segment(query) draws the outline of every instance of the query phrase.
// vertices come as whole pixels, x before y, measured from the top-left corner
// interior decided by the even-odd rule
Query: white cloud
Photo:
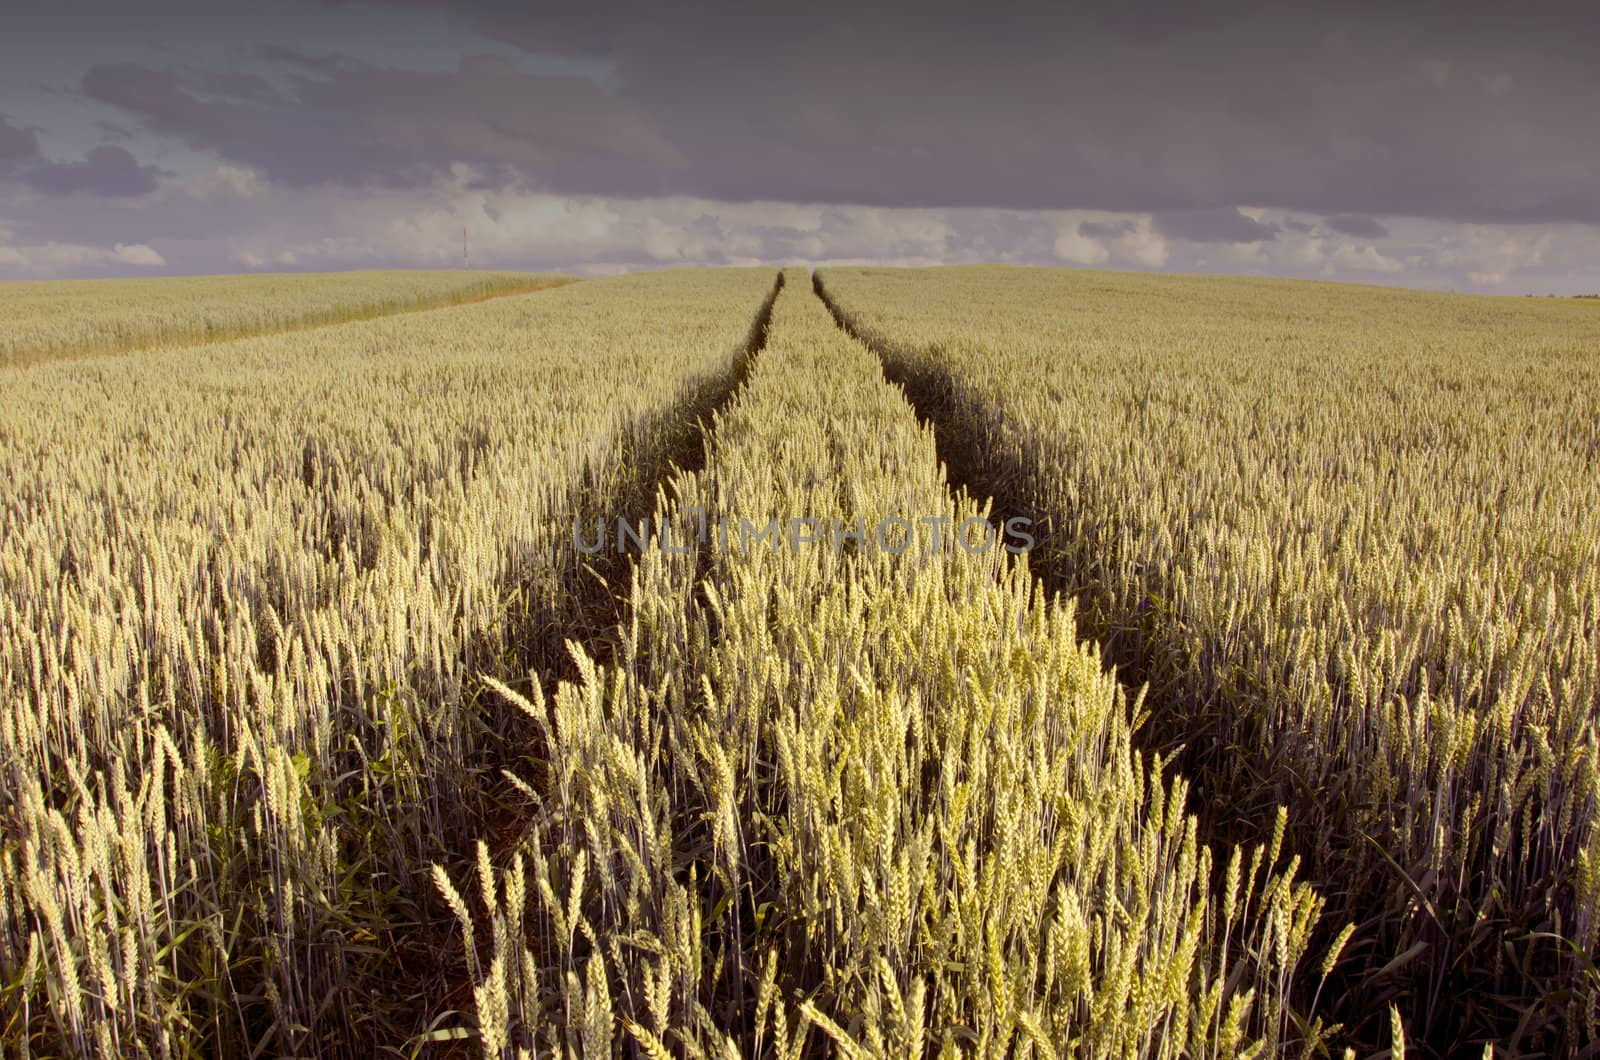
[[[146,244],[117,244],[107,247],[53,241],[31,245],[8,243],[0,246],[0,268],[29,277],[48,278],[81,274],[123,271],[128,267],[141,269],[166,267],[167,263],[161,254]]]
[[[1061,226],[1055,238],[1053,246],[1056,257],[1064,261],[1082,265],[1092,265],[1104,263],[1110,258],[1110,252],[1099,240],[1082,234],[1079,229],[1079,223],[1075,220]]]
[[[1290,251],[1290,259],[1294,265],[1309,267],[1319,267],[1325,262],[1324,239],[1311,237],[1293,241]]]
[[[232,198],[238,200],[250,200],[266,192],[266,186],[257,172],[249,168],[229,163],[221,163],[211,170],[188,178],[182,182],[187,192],[200,199]]]
[[[686,197],[623,199],[487,192],[451,185],[430,192],[377,198],[330,191],[300,226],[264,225],[228,241],[233,268],[339,268],[374,265],[452,267],[460,262],[462,225],[469,226],[474,266],[557,269],[592,274],[635,268],[705,264],[826,262],[928,264],[986,261],[1183,271],[1220,271],[1403,283],[1427,288],[1484,287],[1526,282],[1532,290],[1599,290],[1600,229],[1469,225],[1385,217],[1388,236],[1367,240],[1336,235],[1319,218],[1261,206],[1240,208],[1252,221],[1276,227],[1274,239],[1236,246],[1200,246],[1166,240],[1148,215],[1082,211],[941,210],[769,203],[723,203]],[[1572,273],[1553,286],[1547,274],[1559,267]]]
[[[1431,261],[1462,276],[1476,286],[1502,286],[1518,275],[1550,272],[1547,258],[1558,249],[1554,231],[1542,226],[1459,225],[1455,226],[1419,226],[1438,230],[1428,254]],[[1600,251],[1600,231],[1580,228],[1587,235],[1586,246],[1561,247],[1561,256],[1571,263],[1574,280],[1587,271],[1592,283],[1595,274],[1596,251]]]
[[[112,252],[116,261],[133,266],[147,268],[160,268],[167,264],[163,256],[146,244],[119,244],[115,245]]]
[[[1325,270],[1373,271],[1392,275],[1401,272],[1405,267],[1402,262],[1380,252],[1371,244],[1361,245],[1345,242],[1338,244],[1329,258]]]
[[[431,191],[375,197],[325,189],[303,224],[260,226],[227,240],[227,257],[234,267],[267,268],[293,263],[304,268],[336,268],[378,264],[451,268],[461,262],[464,227],[473,266],[585,270],[747,262],[837,259],[945,261],[970,251],[954,211],[762,203],[724,203],[678,196],[649,199],[620,199],[469,190],[452,183]]]
[[[1167,265],[1170,259],[1170,252],[1166,239],[1154,230],[1150,217],[1141,217],[1135,228],[1115,241],[1114,245],[1119,255],[1139,265],[1151,268],[1161,268]]]
[[[0,198],[0,277],[26,278],[149,273],[166,267],[187,272],[459,266],[465,225],[474,267],[571,271],[586,274],[668,266],[824,262],[924,264],[986,262],[1188,271],[1217,271],[1393,283],[1420,287],[1570,294],[1600,291],[1600,226],[1469,224],[1383,215],[1370,236],[1337,232],[1322,216],[1241,204],[1240,215],[1272,230],[1272,238],[1238,246],[1164,239],[1149,214],[1096,211],[903,208],[769,202],[722,202],[684,196],[632,199],[485,190],[466,166],[430,187],[381,193],[333,187],[289,190],[260,180],[250,170],[217,165],[202,175],[167,181],[146,201],[96,213],[94,219],[37,215],[38,198],[20,200],[14,210]],[[57,231],[49,243],[34,234]]]

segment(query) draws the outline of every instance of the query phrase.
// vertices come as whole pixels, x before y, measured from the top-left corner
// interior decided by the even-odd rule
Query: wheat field
[[[731,373],[773,278],[765,271],[599,281],[475,305],[201,347],[47,365],[0,374],[0,587],[0,777],[7,839],[0,853],[0,967],[7,1046],[36,1055],[370,1055],[433,981],[408,967],[405,946],[433,901],[428,865],[461,846],[461,832],[486,816],[476,792],[498,762],[496,723],[481,710],[482,675],[521,682],[570,620],[585,577],[567,530],[573,515],[618,504],[636,455],[689,430],[703,395]]]
[[[1271,1057],[1577,1055],[1594,1040],[1600,825],[1600,495],[1600,320],[1586,307],[1301,283],[1039,269],[825,269],[665,271],[545,286],[553,277],[429,273],[1,287],[0,396],[0,1026],[0,1055],[36,1057]]]
[[[1491,1041],[1515,1055],[1562,1054],[1592,1040],[1600,999],[1594,956],[1600,939],[1600,473],[1600,322],[1586,306],[1303,283],[988,268],[920,271],[826,269],[820,282],[847,324],[873,345],[939,428],[968,478],[1036,518],[1054,585],[1081,601],[1084,626],[1152,690],[1152,747],[1184,747],[1178,767],[1204,794],[1198,806],[1215,836],[1246,840],[1270,827],[1276,805],[1289,808],[1291,844],[1338,917],[1359,922],[1342,976],[1347,1023],[1387,1023],[1386,1005],[1397,1004],[1414,1036],[1455,1045]]]
[[[474,993],[486,1055],[610,1055],[618,1037],[647,1055],[1146,1055],[1265,1056],[1294,1034],[1286,997],[1322,902],[1281,858],[1281,844],[1214,852],[1199,844],[1182,788],[1129,746],[1135,708],[1078,637],[1070,608],[1038,595],[1021,561],[958,536],[967,519],[986,526],[973,499],[950,495],[928,432],[867,350],[838,331],[800,272],[779,294],[766,347],[732,404],[717,420],[704,473],[677,478],[657,517],[686,552],[647,551],[635,574],[622,648],[611,667],[591,665],[554,695],[507,696],[536,721],[549,748],[551,777],[521,851],[500,871],[484,850],[477,873],[438,885],[459,916],[467,949],[485,939]],[[698,532],[698,525],[790,524],[795,514],[863,535],[808,543],[809,526],[777,543]],[[1214,856],[1226,864],[1224,887],[1210,890]]]
[[[529,291],[570,281],[570,277],[518,273],[408,270],[64,281],[22,281],[0,284],[0,366],[35,363],[52,359],[125,352],[151,347],[201,343],[303,327],[339,323]]]

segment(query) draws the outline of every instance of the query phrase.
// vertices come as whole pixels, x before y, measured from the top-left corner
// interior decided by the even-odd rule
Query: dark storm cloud
[[[1128,234],[1136,230],[1137,226],[1134,222],[1126,220],[1104,222],[1090,221],[1081,222],[1078,227],[1079,234],[1089,239],[1115,239]]]
[[[115,198],[144,196],[154,190],[160,177],[167,174],[157,167],[142,164],[122,146],[102,145],[91,149],[82,160],[66,162],[53,161],[42,155],[36,131],[13,126],[5,117],[0,117],[0,178],[10,178],[44,194],[59,195],[89,194]]]
[[[1275,238],[1278,230],[1275,225],[1260,222],[1234,209],[1168,211],[1156,214],[1154,220],[1155,229],[1164,236],[1186,240],[1197,243],[1223,243],[1242,244],[1269,241]]]
[[[460,162],[484,168],[499,185],[516,184],[593,192],[640,191],[683,166],[679,153],[627,104],[584,78],[529,74],[499,56],[465,56],[453,72],[426,72],[380,68],[335,56],[311,55],[275,48],[265,54],[281,71],[278,85],[261,77],[164,70],[129,63],[96,65],[82,79],[88,97],[115,106],[150,129],[255,168],[288,185],[367,183],[393,187],[423,185]]]
[[[114,198],[135,197],[149,194],[156,188],[159,177],[169,174],[157,167],[140,164],[130,152],[121,146],[103,145],[90,150],[84,160],[72,162],[44,162],[24,170],[23,178],[30,187],[47,194],[88,194]]]
[[[935,0],[867,5],[821,0],[801,5],[756,5],[722,0],[671,9],[641,0],[564,0],[532,6],[483,0],[416,0],[529,51],[582,54],[614,65],[617,88],[691,161],[664,181],[673,190],[730,200],[769,198],[908,206],[981,206],[1149,211],[1261,205],[1324,213],[1402,214],[1483,221],[1600,221],[1600,131],[1592,101],[1600,96],[1600,64],[1591,63],[1585,45],[1600,36],[1600,5],[1494,5],[1482,0],[1391,5],[1109,3],[996,6]]]
[[[656,0],[243,0],[56,1],[7,15],[0,52],[0,268],[72,269],[77,259],[153,267],[146,247],[178,269],[450,263],[469,224],[476,261],[547,267],[771,260],[1019,261],[1147,268],[1218,268],[1495,287],[1538,269],[1591,276],[1600,212],[1600,65],[1591,61],[1600,9],[1482,0],[1382,2],[1110,0],[995,5],[942,0],[768,4],[715,0],[668,6]]]
[[[774,5],[720,0],[668,7],[645,0],[547,0],[535,5],[490,0],[413,0],[401,5],[526,52],[530,62],[466,56],[457,71],[426,71],[279,46],[257,50],[255,73],[113,62],[91,69],[82,90],[143,126],[290,184],[418,186],[459,162],[476,166],[480,188],[533,187],[571,194],[694,195],[725,201],[837,202],[887,206],[1076,209],[1173,214],[1169,224],[1203,234],[1211,212],[1248,204],[1328,215],[1409,215],[1477,221],[1600,221],[1600,70],[1584,49],[1600,32],[1600,11],[1426,1],[1415,5],[1179,4],[1174,0],[1002,6],[934,0],[857,5],[839,0]],[[607,79],[531,72],[546,57],[603,63]],[[381,25],[396,6],[324,3]],[[1222,239],[1255,238],[1247,222],[1217,213]],[[317,39],[316,7],[300,9],[306,41]]]
[[[37,159],[40,155],[36,131],[13,126],[5,116],[0,116],[0,170]]]
[[[1325,222],[1329,228],[1338,233],[1360,238],[1379,239],[1386,237],[1389,233],[1387,227],[1379,220],[1370,216],[1361,214],[1338,214],[1326,218]]]

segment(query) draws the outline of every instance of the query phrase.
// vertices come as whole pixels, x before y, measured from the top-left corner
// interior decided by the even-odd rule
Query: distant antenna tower
[[[468,236],[468,227],[464,222],[463,227],[463,269],[470,269],[470,262]]]

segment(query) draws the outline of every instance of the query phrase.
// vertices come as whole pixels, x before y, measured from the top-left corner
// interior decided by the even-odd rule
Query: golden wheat
[[[1258,835],[1274,801],[1288,801],[1296,851],[1341,916],[1363,920],[1345,967],[1346,1009],[1378,1044],[1391,997],[1414,1038],[1455,1045],[1497,1037],[1512,1051],[1579,1049],[1600,1017],[1600,979],[1591,963],[1600,941],[1600,713],[1600,425],[1600,322],[1581,305],[1269,281],[977,267],[940,270],[827,269],[821,281],[849,325],[871,343],[934,419],[965,476],[1040,520],[1042,560],[1085,607],[1087,628],[1153,686],[1158,744],[1189,744],[1180,762],[1199,786],[1216,835]]]
[[[656,511],[657,543],[638,558],[617,659],[600,666],[574,643],[579,679],[524,697],[507,688],[508,710],[538,718],[549,769],[514,865],[477,884],[486,904],[509,889],[531,896],[526,908],[496,907],[476,930],[493,938],[496,967],[525,969],[508,1002],[476,1016],[486,1055],[594,1055],[614,1026],[652,1056],[929,1055],[1234,1056],[1314,1043],[1326,1028],[1290,1007],[1287,992],[1322,906],[1273,845],[1227,855],[1252,869],[1226,903],[1210,889],[1212,857],[1183,808],[1184,784],[1132,749],[1133,704],[1077,633],[1070,605],[1044,598],[1021,559],[981,543],[982,511],[972,499],[950,494],[929,433],[868,351],[838,331],[800,273],[779,294],[766,347],[714,430],[704,472],[678,475]],[[814,520],[817,528],[877,527],[898,516],[912,533],[745,541],[718,535],[718,526]]]
[[[50,1055],[371,1055],[384,1034],[381,992],[395,975],[404,925],[425,918],[436,901],[430,862],[446,857],[483,817],[477,791],[504,727],[483,713],[481,673],[518,682],[571,612],[567,602],[589,577],[570,537],[573,516],[613,509],[631,487],[630,468],[689,432],[706,396],[728,385],[773,274],[758,270],[609,279],[515,299],[179,350],[0,371],[0,757],[0,1016],[3,1041]],[[494,1005],[520,981],[521,965],[496,965],[485,998]]]
[[[569,277],[520,273],[410,270],[65,281],[0,282],[0,366],[177,344],[212,342],[241,336],[369,318],[402,311],[451,305],[571,282]]]

